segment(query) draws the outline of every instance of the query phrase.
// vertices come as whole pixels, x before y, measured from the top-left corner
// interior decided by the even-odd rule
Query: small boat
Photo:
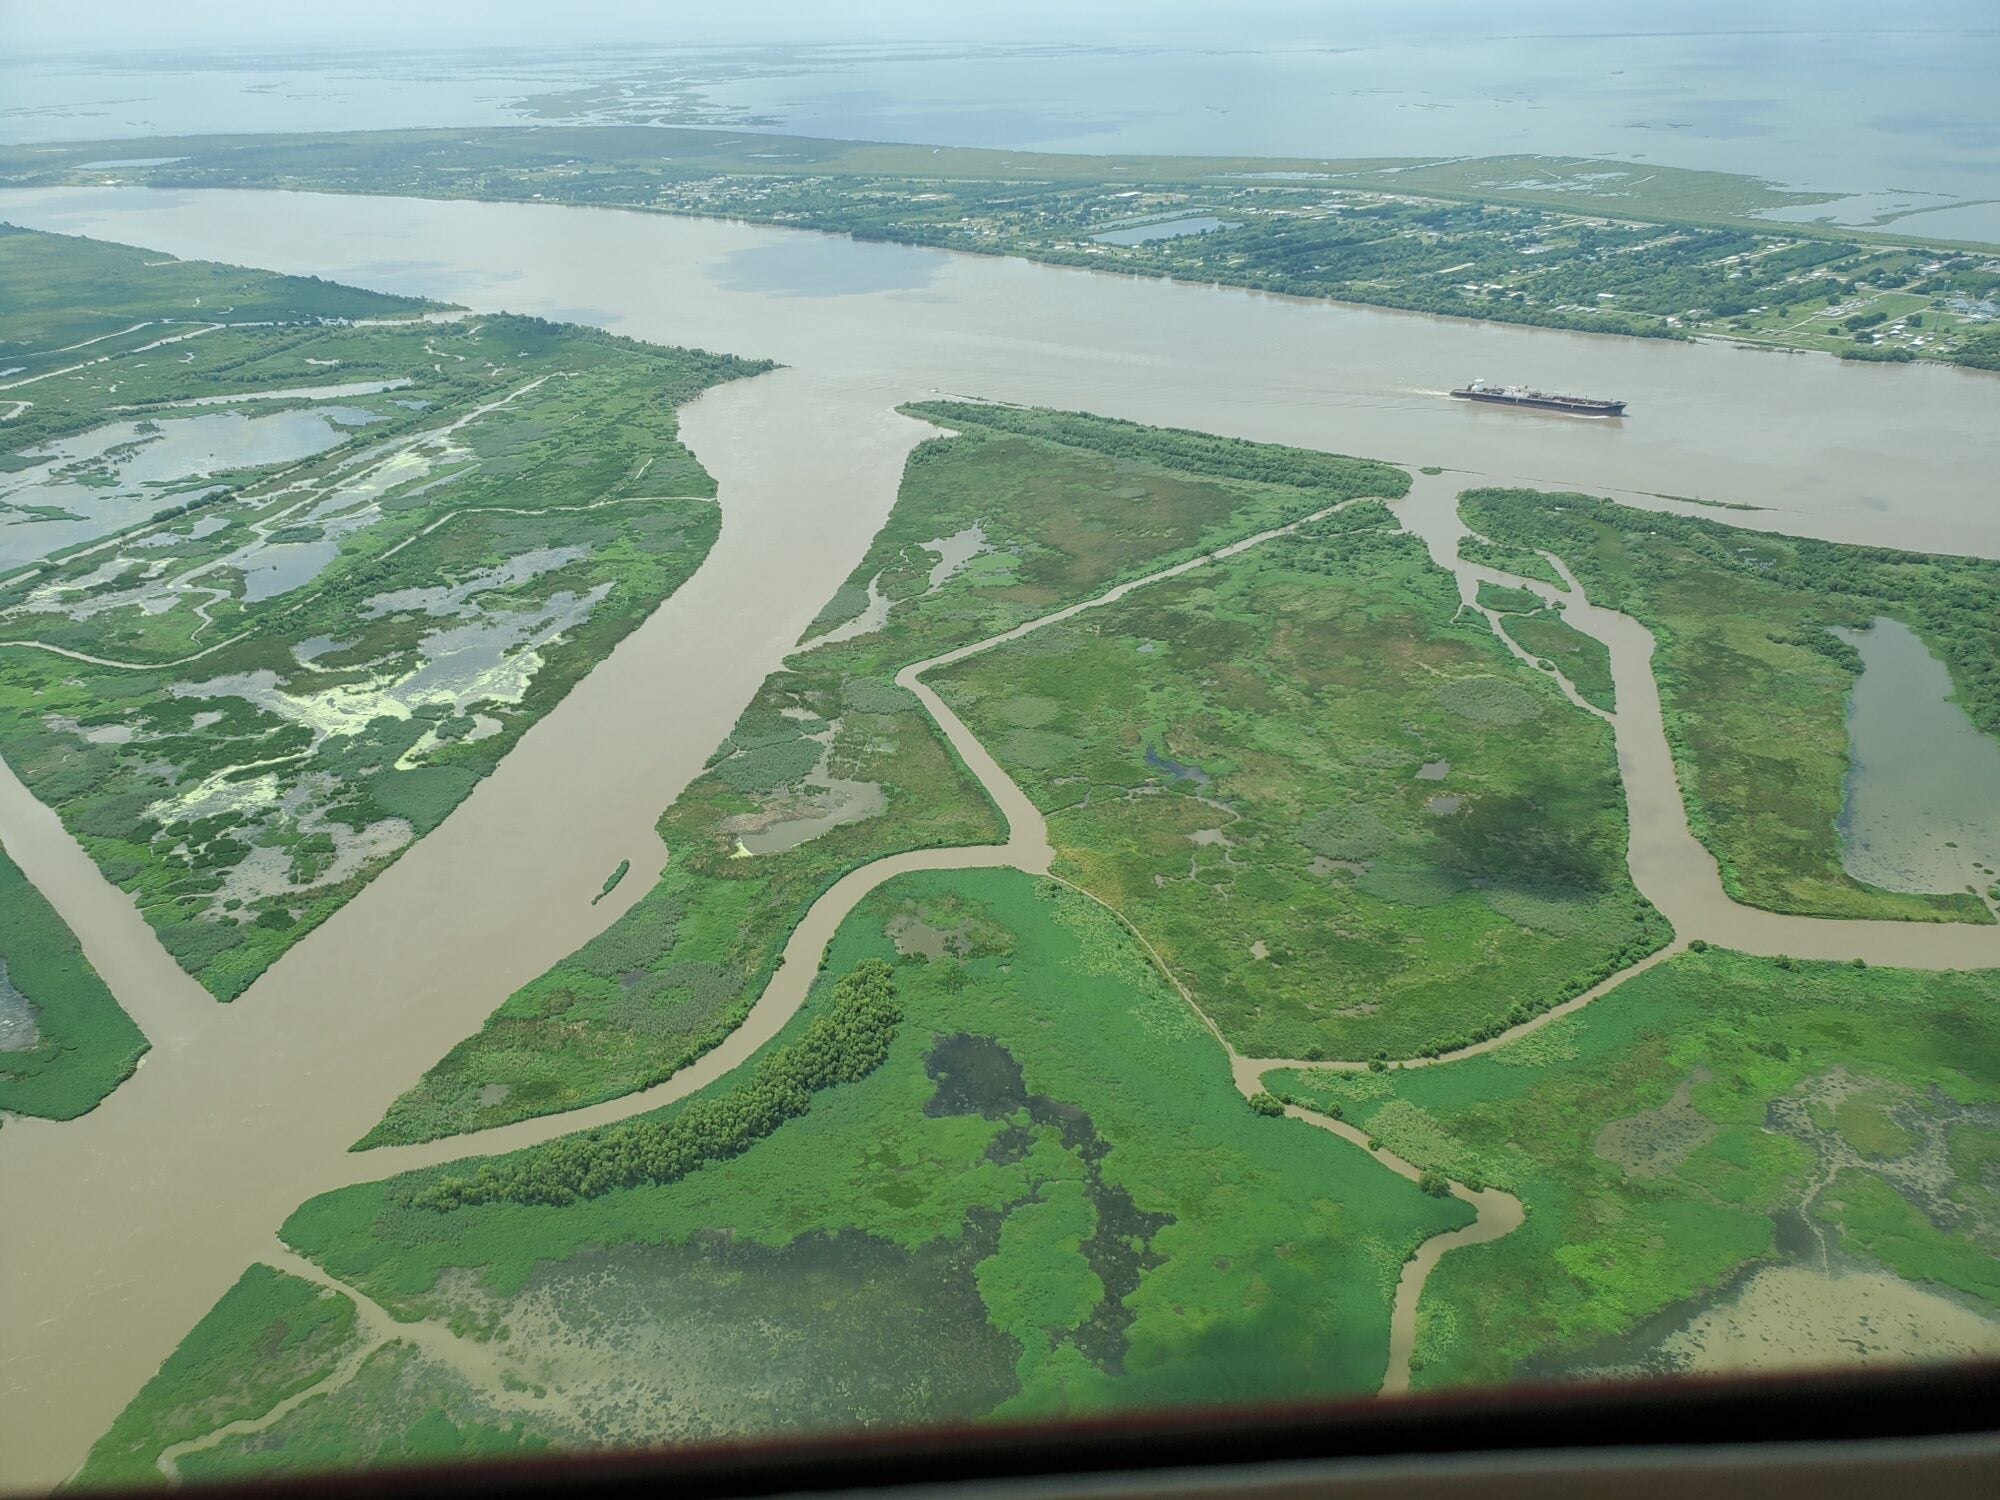
[[[1626,409],[1626,402],[1548,393],[1519,386],[1497,386],[1476,378],[1467,386],[1453,389],[1450,394],[1456,398],[1505,405],[1557,411],[1575,415],[1598,417],[1621,417]]]

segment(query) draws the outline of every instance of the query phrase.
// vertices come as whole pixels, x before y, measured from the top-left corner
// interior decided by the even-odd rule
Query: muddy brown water
[[[0,833],[156,1043],[146,1067],[92,1116],[60,1126],[16,1120],[0,1131],[0,1195],[10,1206],[0,1318],[0,1486],[45,1486],[60,1479],[304,1195],[399,1164],[343,1156],[395,1096],[507,995],[636,901],[665,857],[651,826],[863,551],[892,502],[904,454],[927,430],[892,408],[942,391],[1050,405],[1469,471],[1423,482],[1402,509],[1436,549],[1447,535],[1451,492],[1485,474],[1674,507],[1653,492],[1760,503],[1766,513],[1702,512],[1827,538],[2000,555],[1989,477],[2000,466],[1999,381],[1957,369],[1845,367],[1831,361],[1478,325],[938,253],[933,274],[907,290],[856,291],[819,277],[799,295],[731,288],[731,260],[775,243],[854,246],[747,226],[590,210],[301,195],[84,191],[0,192],[0,215],[14,222],[545,316],[579,318],[639,336],[779,358],[791,368],[709,392],[685,413],[685,438],[721,484],[723,535],[700,573],[543,721],[456,813],[226,1010],[213,1005],[167,960],[134,912],[10,777],[0,778]],[[1679,807],[1639,627],[1575,603],[1567,618],[1612,644],[1620,757],[1634,804],[1634,876],[1685,931],[1753,950],[1938,963],[1938,942],[1966,942],[1968,961],[2000,962],[1982,933],[1770,918],[1728,904]],[[1635,415],[1613,424],[1486,410],[1444,398],[1445,387],[1482,372],[1624,397]],[[817,908],[786,950],[800,991],[842,906]],[[743,1059],[776,1027],[754,1024],[675,1082],[686,1091]],[[1009,785],[984,751],[922,686],[919,692],[988,786]],[[1046,862],[1038,821],[1013,826],[1037,847],[950,853],[965,864]],[[493,1150],[587,1123],[582,1113],[481,1136]],[[623,858],[634,874],[594,909],[603,872]]]

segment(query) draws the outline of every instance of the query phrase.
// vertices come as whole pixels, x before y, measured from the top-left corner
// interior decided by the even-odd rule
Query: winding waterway
[[[779,358],[791,368],[709,392],[684,413],[683,436],[720,483],[722,539],[697,575],[542,722],[449,819],[224,1011],[181,977],[142,922],[11,777],[0,778],[0,833],[156,1043],[146,1067],[93,1114],[63,1125],[13,1120],[0,1133],[0,1197],[10,1205],[0,1329],[0,1485],[46,1485],[60,1478],[303,1196],[402,1164],[394,1153],[344,1154],[391,1100],[506,995],[630,906],[665,858],[652,825],[864,550],[892,502],[904,454],[927,430],[893,408],[941,389],[1465,470],[1422,481],[1399,509],[1443,561],[1457,532],[1451,494],[1480,479],[1577,487],[1671,509],[1664,493],[1772,506],[1761,514],[1703,512],[1801,534],[2000,556],[1990,477],[2000,462],[1994,378],[1950,369],[1840,366],[1829,360],[1485,326],[704,222],[576,209],[294,195],[75,191],[0,194],[0,218],[524,313],[583,318],[633,335]],[[1776,918],[1729,904],[1680,807],[1641,626],[1577,600],[1565,618],[1611,647],[1619,756],[1631,802],[1633,877],[1684,933],[1755,951],[1943,966],[2000,962],[1996,931]],[[1473,408],[1441,392],[1474,372],[1564,384],[1631,400],[1634,417],[1601,425]],[[743,290],[740,255],[882,252],[861,292],[825,275]],[[783,975],[802,989],[831,926],[894,861],[843,880],[794,935]],[[1046,866],[1046,840],[1006,802],[1011,846],[900,858]],[[758,1020],[671,1084],[693,1087],[750,1053],[777,1011],[761,1004]],[[1011,784],[941,702],[914,683],[976,774],[997,792]],[[448,1154],[523,1144],[585,1123],[585,1112],[458,1141]],[[589,901],[621,858],[635,871],[596,908]]]

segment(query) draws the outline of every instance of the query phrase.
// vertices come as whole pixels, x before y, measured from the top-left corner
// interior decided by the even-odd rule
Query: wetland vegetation
[[[1860,654],[1835,628],[1866,628],[1880,615],[1899,620],[1921,636],[1948,667],[1958,704],[1976,728],[2000,737],[2000,562],[1852,546],[1755,531],[1695,517],[1641,510],[1586,496],[1488,488],[1462,497],[1465,522],[1500,546],[1551,551],[1569,566],[1594,603],[1632,614],[1656,635],[1654,667],[1692,827],[1715,854],[1732,897],[1771,910],[1824,916],[1991,922],[1992,914],[1976,892],[1893,892],[1857,881],[1843,869],[1838,828],[1849,765],[1845,704],[1861,668]]]
[[[131,1074],[148,1047],[145,1039],[100,978],[67,925],[4,851],[0,851],[0,1111],[59,1119],[71,1119],[90,1110]]]
[[[911,453],[895,508],[854,572],[814,622],[784,669],[770,676],[709,764],[659,820],[670,861],[654,888],[598,938],[508,999],[481,1030],[445,1056],[361,1144],[372,1146],[435,1138],[604,1099],[661,1081],[729,1034],[764,987],[792,930],[818,895],[849,870],[901,850],[997,842],[1005,830],[989,799],[894,674],[905,667],[1079,602],[1117,584],[1361,495],[1400,495],[1408,476],[1386,465],[1071,414],[930,401],[906,409],[952,430]]]
[[[748,1063],[673,1101],[529,1147],[366,1180],[311,1198],[118,1419],[81,1478],[223,1478],[351,1463],[1375,1391],[1399,1367],[1389,1312],[1414,1307],[1418,1387],[1635,1368],[1710,1368],[1773,1272],[1868,1278],[1943,1317],[1968,1349],[2000,1345],[2000,998],[1995,972],[1933,974],[1685,949],[1631,881],[1608,651],[1567,619],[1556,555],[1595,601],[1646,621],[1697,826],[1729,830],[1732,888],[1788,891],[1793,910],[1977,919],[1957,898],[1872,891],[1803,837],[1843,743],[1855,651],[1832,627],[1902,617],[1937,642],[1982,729],[1991,564],[1812,544],[1573,497],[1484,490],[1464,496],[1465,558],[1547,588],[1479,582],[1474,607],[1393,510],[1409,476],[1393,466],[1043,409],[936,399],[905,408],[943,431],[911,452],[893,510],[856,567],[660,822],[667,870],[597,938],[519,990],[394,1105],[361,1146],[419,1143],[620,1097],[670,1078],[745,1022],[808,911],[843,875],[905,850],[981,845],[1003,863],[1001,811],[907,682],[913,665],[1046,819],[1055,866],[898,873],[843,916],[800,1006]],[[1786,825],[1730,823],[1769,773],[1810,784]],[[1397,1304],[1404,1266],[1435,1235],[1499,1222],[1496,1238],[1455,1247]],[[340,635],[300,621],[294,661],[345,660]],[[1925,1346],[1882,1325],[1863,1352],[1915,1357]],[[1810,1359],[1849,1334],[1806,1317]],[[464,319],[478,340],[547,327]],[[1587,713],[1505,640],[1574,683]]]
[[[1883,1270],[1957,1301],[1990,1322],[1986,1343],[2000,1342],[2000,1209],[1990,1166],[2000,1139],[2000,972],[1936,974],[1757,958],[1714,949],[1675,956],[1590,1005],[1490,1053],[1431,1069],[1343,1074],[1274,1071],[1266,1080],[1279,1094],[1342,1117],[1398,1156],[1461,1181],[1504,1187],[1528,1206],[1526,1224],[1497,1243],[1447,1256],[1429,1281],[1419,1331],[1417,1385],[1435,1387],[1605,1366],[1685,1367],[1692,1353],[1660,1348],[1658,1334],[1721,1307],[1758,1266]],[[1867,1350],[1817,1352],[1910,1355],[1885,1318]]]
[[[306,1281],[259,1263],[251,1265],[186,1338],[97,1444],[76,1477],[78,1484],[100,1486],[145,1484],[160,1481],[159,1457],[175,1445],[197,1439],[231,1423],[259,1418],[278,1403],[309,1388],[333,1373],[355,1339],[355,1304]]]
[[[17,231],[0,237],[0,329],[10,359],[37,372],[12,385],[27,407],[0,427],[0,556],[17,565],[0,580],[0,750],[35,795],[55,808],[111,880],[132,892],[170,951],[211,993],[228,1000],[452,809],[541,715],[696,568],[718,532],[712,482],[676,439],[675,407],[709,386],[765,367],[518,317],[419,319],[422,306],[321,283],[161,259],[125,248]],[[53,358],[46,341],[119,324],[138,313],[153,326]],[[202,321],[210,299],[242,296],[258,327]]]
[[[1369,1391],[1379,1382],[1390,1300],[1404,1257],[1418,1241],[1470,1217],[1463,1203],[1433,1197],[1321,1130],[1247,1108],[1208,1030],[1111,914],[1085,896],[1016,871],[906,876],[877,889],[839,929],[818,987],[776,1045],[794,1049],[840,1010],[843,987],[887,981],[901,1015],[879,1064],[829,1088],[742,1153],[719,1156],[667,1185],[620,1185],[571,1204],[488,1201],[445,1207],[436,1193],[463,1169],[446,1167],[313,1199],[285,1224],[285,1240],[411,1328],[428,1363],[441,1329],[481,1362],[483,1389],[454,1385],[471,1356],[441,1366],[421,1405],[462,1427],[527,1387],[537,1394],[535,1429],[567,1445],[905,1420],[1106,1410],[1169,1402]],[[379,1390],[358,1379],[309,1399],[267,1432],[209,1449],[214,1472],[258,1465],[298,1434],[379,1425]],[[741,1087],[727,1080],[636,1124],[690,1119]],[[501,1173],[531,1175],[555,1143],[496,1162]],[[602,1361],[613,1342],[619,1347],[616,1399]],[[328,1460],[360,1457],[353,1440],[320,1453]],[[162,1408],[176,1391],[163,1377],[148,1404]]]
[[[937,688],[1046,815],[1062,872],[1130,918],[1239,1051],[1257,1057],[1431,1056],[1487,1037],[1604,979],[1668,940],[1667,925],[1635,891],[1624,868],[1626,824],[1609,729],[1568,705],[1546,679],[1508,654],[1478,615],[1461,610],[1456,585],[1380,505],[1363,503],[1246,552],[937,672]]]

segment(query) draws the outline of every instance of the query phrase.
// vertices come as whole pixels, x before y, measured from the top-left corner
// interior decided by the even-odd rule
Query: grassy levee
[[[93,1448],[73,1483],[83,1487],[133,1486],[164,1482],[157,1463],[163,1451],[237,1421],[260,1417],[280,1401],[321,1381],[357,1343],[356,1311],[349,1299],[262,1264],[253,1264],[198,1323]]]
[[[67,925],[4,851],[0,851],[0,1111],[67,1120],[90,1111],[134,1071],[148,1044],[99,977]]]
[[[299,326],[189,329],[171,351],[144,351],[162,324],[65,355],[23,390],[33,405],[0,428],[0,544],[16,561],[0,586],[0,752],[117,884],[130,891],[172,955],[212,993],[229,1000],[453,809],[536,721],[695,570],[720,529],[713,482],[678,441],[676,409],[708,387],[768,366],[510,316],[414,323],[422,304],[333,286],[41,234],[0,234],[0,307],[19,289],[31,310],[0,316],[11,358],[33,362],[38,340],[143,314],[176,318],[214,297]],[[319,322],[403,315],[382,327]]]
[[[1625,873],[1626,822],[1610,732],[1497,642],[1480,617],[1461,611],[1455,583],[1381,507],[1364,505],[948,668],[933,683],[1045,813],[1063,872],[1128,916],[1244,1055],[1319,1058],[1431,1055],[1488,1037],[1589,987],[1668,940],[1668,930]]]
[[[831,944],[827,973],[773,1050],[794,1049],[836,1006],[837,981],[874,959],[889,962],[899,1020],[880,1065],[813,1093],[804,1109],[737,1154],[716,1157],[667,1185],[612,1186],[561,1206],[497,1199],[444,1208],[436,1186],[467,1173],[463,1163],[342,1190],[305,1203],[284,1225],[284,1239],[402,1319],[431,1318],[490,1344],[503,1384],[516,1366],[501,1330],[531,1319],[581,1343],[579,1359],[517,1367],[549,1387],[542,1423],[567,1446],[648,1435],[655,1442],[803,1427],[1079,1412],[1192,1401],[1371,1392],[1381,1379],[1391,1298],[1405,1255],[1424,1238],[1467,1221],[1466,1205],[1429,1196],[1324,1131],[1248,1108],[1212,1035],[1107,911],[1056,883],[996,870],[900,877],[867,897]],[[656,1119],[730,1118],[738,1074],[652,1116],[498,1159],[500,1177],[533,1187],[538,1155],[578,1154]],[[338,1431],[339,1393],[286,1418]],[[587,1404],[579,1388],[607,1377],[630,1399]],[[284,1423],[264,1435],[266,1453],[288,1445]],[[362,1440],[331,1458],[367,1458]]]
[[[1848,767],[1846,698],[1859,672],[1859,654],[1826,627],[1866,627],[1880,614],[1897,618],[1918,632],[1949,668],[1958,701],[1978,728],[2000,736],[2000,562],[1836,544],[1753,531],[1708,520],[1640,510],[1588,496],[1509,490],[1474,490],[1460,499],[1467,524],[1502,543],[1546,549],[1565,560],[1594,602],[1632,615],[1652,630],[1658,642],[1653,665],[1691,827],[1717,857],[1726,891],[1736,900],[1773,911],[1831,917],[1992,922],[1988,908],[1971,892],[1929,895],[1888,891],[1857,882],[1841,866],[1837,824]]]
[[[1302,1071],[1269,1075],[1273,1092],[1339,1115],[1413,1163],[1518,1194],[1529,1210],[1525,1225],[1504,1240],[1448,1255],[1431,1278],[1420,1313],[1418,1386],[1489,1383],[1586,1364],[1628,1365],[1656,1355],[1643,1331],[1664,1312],[1717,1298],[1750,1266],[1821,1254],[1812,1231],[1824,1236],[1834,1264],[1874,1265],[2000,1313],[2000,1199],[1987,1166],[2000,1152],[2000,972],[1926,973],[1754,958],[1715,949],[1678,955],[1589,1006],[1491,1053],[1439,1068],[1340,1075]],[[1779,1219],[1798,1226],[1788,1250],[1780,1250]]]
[[[790,933],[818,895],[853,868],[903,850],[996,842],[1005,833],[996,811],[913,697],[892,683],[900,667],[988,637],[1142,575],[1360,494],[1401,495],[1408,476],[1386,465],[1067,413],[933,401],[905,408],[957,432],[913,450],[892,512],[859,564],[808,631],[809,638],[845,627],[861,632],[799,653],[767,680],[715,757],[659,821],[671,860],[655,888],[597,939],[508,998],[481,1031],[450,1051],[361,1143],[363,1147],[431,1139],[610,1098],[662,1080],[729,1034],[762,990]],[[748,852],[772,827],[792,828],[798,843]],[[889,607],[877,628],[861,630],[872,589]]]

